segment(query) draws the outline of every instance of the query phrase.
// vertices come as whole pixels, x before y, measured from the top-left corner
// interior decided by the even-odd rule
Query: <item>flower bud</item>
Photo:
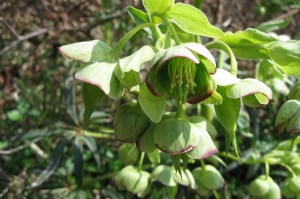
[[[207,165],[203,168],[199,167],[194,169],[192,173],[195,179],[197,185],[209,190],[216,190],[224,186],[225,181],[224,180],[222,176],[216,168],[210,165]]]
[[[136,194],[140,197],[143,197],[150,192],[150,186],[149,179],[150,175],[148,172],[142,171],[138,171],[137,169],[132,166],[126,166],[126,167],[122,169],[115,179],[117,184],[118,188],[124,188],[125,190],[134,194]]]
[[[199,136],[197,136],[197,131],[195,130],[195,126],[186,119],[182,118],[166,118],[156,125],[156,127],[154,131],[154,144],[161,150],[171,155],[176,155],[184,153],[190,150],[195,148],[197,143],[199,139]]]
[[[261,197],[267,194],[270,188],[270,187],[267,176],[263,175],[260,176],[251,182],[248,188],[248,192],[249,192],[251,196],[257,197]]]

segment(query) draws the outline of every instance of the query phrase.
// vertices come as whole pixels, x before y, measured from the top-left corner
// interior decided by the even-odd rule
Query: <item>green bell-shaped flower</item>
[[[124,104],[119,107],[115,114],[114,121],[113,120],[114,128],[114,134],[116,139],[122,142],[126,142],[130,143],[134,142],[143,134],[150,124],[150,120],[149,119],[142,110],[139,104],[130,103],[128,104]]]
[[[153,133],[154,144],[162,151],[171,155],[176,155],[184,153],[195,148],[198,142],[199,138],[197,134],[197,129],[195,125],[191,123],[185,118],[180,118],[174,117],[176,118],[168,118],[163,120],[157,124]]]
[[[130,165],[131,166],[127,166],[121,170],[119,174],[115,177],[115,183],[120,190],[125,190],[131,193],[136,194],[140,197],[145,197],[150,191],[150,175],[148,172],[144,171],[140,171],[136,168]]]
[[[167,49],[162,53],[158,54],[153,60],[157,60],[147,76],[146,83],[153,95],[158,96],[170,96],[183,102],[187,102],[193,104],[200,102],[212,95],[215,90],[216,86],[210,75],[216,72],[214,57],[210,53],[203,45],[195,43],[187,43],[177,46],[173,46]]]

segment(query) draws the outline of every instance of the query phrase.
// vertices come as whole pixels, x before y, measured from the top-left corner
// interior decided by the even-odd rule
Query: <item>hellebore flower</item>
[[[161,53],[154,59],[158,60],[153,66],[151,70],[147,76],[146,83],[149,89],[153,95],[161,97],[164,96],[170,96],[179,100],[182,102],[187,102],[193,104],[200,102],[212,95],[216,87],[213,80],[210,75],[211,74],[215,73],[216,69],[214,59],[210,52],[202,45],[197,43],[187,43],[176,46],[172,46]]]

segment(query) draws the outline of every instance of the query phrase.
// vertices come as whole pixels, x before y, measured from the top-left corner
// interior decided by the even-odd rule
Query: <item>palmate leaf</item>
[[[223,36],[224,34],[220,29],[210,24],[207,18],[201,11],[194,7],[188,4],[178,3],[177,3],[172,6],[170,10],[166,12],[167,17],[179,27],[186,32],[196,35],[201,35],[214,38],[218,38]]]

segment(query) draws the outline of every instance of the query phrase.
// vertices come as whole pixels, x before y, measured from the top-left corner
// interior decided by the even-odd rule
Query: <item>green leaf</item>
[[[262,94],[270,100],[274,99],[273,98],[272,94],[272,90],[266,85],[258,80],[250,78],[246,78],[239,81],[238,83],[228,86],[226,90],[226,93],[228,97],[236,99],[242,97],[243,97],[254,94],[258,94],[258,93]]]
[[[271,42],[276,41],[276,39],[268,34],[265,33],[257,30],[249,28],[244,31],[239,31],[235,33],[226,33],[224,37],[218,39],[221,41],[227,44],[231,49],[236,57],[240,58],[249,59],[258,59],[267,58],[269,57],[268,52],[265,48],[265,44],[269,44]]]
[[[264,32],[270,32],[281,29],[281,28],[285,28],[287,26],[292,22],[292,18],[290,17],[286,19],[273,20],[265,22],[257,26],[256,29],[257,29]]]
[[[276,41],[278,42],[273,42],[267,45],[266,44],[266,48],[272,61],[276,63],[277,67],[283,72],[289,75],[291,75],[300,76],[300,41]]]
[[[148,17],[147,13],[144,12],[131,6],[130,6],[127,8],[130,15],[134,21],[137,25],[148,22],[150,22]]]
[[[106,60],[111,59],[111,57],[110,53],[111,49],[112,48],[102,41],[98,40],[91,40],[93,41],[88,41],[70,44],[59,47],[58,50],[67,58],[84,62],[93,62]]]
[[[295,99],[296,100],[300,100],[300,79],[292,88],[290,91],[289,96],[288,94],[288,99],[291,100]]]
[[[145,8],[146,9],[150,19],[151,19],[151,21],[155,23],[159,23],[160,21],[161,20],[153,15],[162,15],[173,6],[174,2],[174,0],[143,0],[143,4]]]
[[[278,112],[275,123],[276,128],[277,128],[283,125],[291,119],[300,109],[300,102],[297,100],[290,100],[286,102],[281,106],[281,107]],[[284,130],[282,129],[278,130],[280,131]]]
[[[169,18],[178,26],[183,30],[189,33],[196,35],[201,35],[214,38],[218,38],[223,36],[224,34],[221,30],[214,26],[210,24],[206,16],[199,10],[191,5],[187,4],[180,3],[176,3],[176,4],[172,6],[170,10],[166,13],[168,18]]]
[[[10,121],[17,122],[21,120],[22,120],[23,117],[21,112],[19,110],[15,109],[13,110],[7,111],[6,116],[7,114],[7,117]]]
[[[82,95],[84,103],[85,108],[84,113],[84,126],[86,126],[89,119],[95,107],[96,103],[100,101],[104,94],[99,88],[93,85],[85,83],[83,83],[82,86]]]
[[[158,123],[161,119],[164,112],[165,112],[166,100],[164,97],[157,97],[153,95],[152,94],[149,90],[145,83],[141,88],[140,91],[138,98],[140,104],[142,108],[145,113],[153,122]]]
[[[174,179],[173,176],[173,169],[171,167],[163,165],[160,165],[156,167],[151,174],[151,177],[153,181],[158,181],[162,183],[163,185],[171,187],[172,186],[176,186],[177,184]]]
[[[236,141],[236,137],[235,132],[237,127],[237,123],[240,111],[241,106],[241,102],[240,98],[235,99],[231,98],[229,98],[226,94],[226,87],[222,87],[220,85],[217,89],[218,92],[222,95],[223,99],[223,100],[222,104],[214,106],[216,114],[218,120],[226,130],[227,131],[226,138],[226,150],[228,153],[230,143],[233,143],[233,146],[235,150],[236,154],[238,154],[237,150]]]
[[[263,59],[257,64],[256,69],[256,79],[260,80],[261,81],[265,82],[269,80],[275,78],[279,78],[277,79],[283,80],[284,78],[284,74],[281,73],[277,68],[275,63],[268,59]]]
[[[78,72],[75,74],[75,78],[86,83],[94,85],[101,89],[107,95],[114,99],[118,98],[122,93],[123,89],[118,79],[114,73],[115,67],[117,63],[115,62],[96,62],[84,66],[80,68]]]

